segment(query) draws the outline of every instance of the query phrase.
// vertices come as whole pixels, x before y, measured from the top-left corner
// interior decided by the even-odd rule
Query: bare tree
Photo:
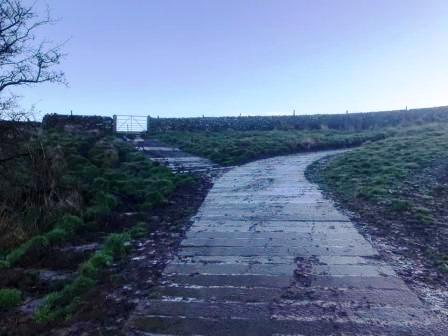
[[[9,161],[15,154],[20,155],[18,141],[28,134],[33,123],[26,123],[32,116],[31,111],[27,111],[19,106],[17,96],[10,92],[15,87],[30,85],[47,82],[65,83],[64,73],[57,68],[63,56],[60,45],[56,45],[45,40],[38,38],[37,34],[40,28],[53,23],[48,10],[45,15],[38,15],[34,5],[28,6],[23,4],[22,0],[0,0],[0,166],[5,160]]]
[[[0,95],[2,95],[5,89],[10,87],[27,85],[46,82],[64,82],[64,72],[54,69],[60,62],[63,55],[61,51],[60,46],[56,46],[46,41],[39,41],[36,36],[36,32],[40,27],[53,23],[48,13],[44,18],[40,18],[36,13],[33,6],[25,6],[18,0],[0,0]]]

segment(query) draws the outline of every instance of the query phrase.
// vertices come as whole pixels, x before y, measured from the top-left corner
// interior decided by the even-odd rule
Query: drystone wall
[[[177,131],[205,131],[238,130],[244,131],[249,130],[272,130],[276,129],[285,130],[291,129],[306,130],[321,129],[352,130],[354,131],[382,127],[442,121],[448,121],[448,107],[443,107],[418,109],[377,112],[315,115],[285,116],[255,116],[233,117],[209,117],[187,118],[151,118],[149,121],[149,132]]]
[[[45,115],[42,121],[42,125],[44,129],[56,129],[63,130],[69,132],[85,132],[100,133],[105,134],[113,132],[113,119],[110,117],[98,116],[66,115],[53,114]]]

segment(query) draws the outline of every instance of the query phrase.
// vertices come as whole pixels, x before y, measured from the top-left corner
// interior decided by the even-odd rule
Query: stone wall
[[[294,129],[303,130],[322,129],[351,130],[355,131],[373,128],[420,123],[443,121],[448,121],[448,107],[418,109],[361,113],[332,114],[318,115],[282,116],[226,117],[172,118],[151,118],[149,122],[149,132],[160,132],[172,130],[177,131],[202,131],[237,130],[269,130],[278,129],[283,130]]]
[[[44,116],[42,121],[42,125],[44,129],[56,129],[63,130],[69,132],[87,132],[107,134],[114,132],[113,125],[113,120],[111,117],[97,116],[66,115],[53,114],[48,114]]]

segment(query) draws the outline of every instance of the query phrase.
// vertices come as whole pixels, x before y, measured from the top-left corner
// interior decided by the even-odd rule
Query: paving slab
[[[347,216],[336,208],[331,200],[325,198],[317,186],[307,182],[304,172],[308,165],[326,155],[338,153],[331,151],[278,157],[254,162],[229,170],[218,179],[197,214],[176,255],[163,272],[161,282],[130,316],[126,329],[130,335],[446,335],[446,328],[433,313],[409,288],[363,236],[357,230]],[[177,159],[168,160],[193,167],[203,162],[173,150],[147,146],[146,152],[163,153],[176,153]]]
[[[218,171],[218,174],[223,169],[216,164],[207,159],[196,156],[183,151],[178,148],[161,143],[155,139],[145,139],[145,140],[138,138],[134,140],[134,146],[152,160],[166,166],[177,173],[188,173],[197,174],[195,173],[215,175],[212,172]]]

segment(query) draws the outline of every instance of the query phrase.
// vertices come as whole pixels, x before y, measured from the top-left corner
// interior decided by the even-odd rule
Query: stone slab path
[[[333,151],[280,157],[258,161],[234,168],[218,179],[204,202],[179,250],[177,257],[166,267],[160,286],[132,314],[127,324],[127,334],[132,335],[394,335],[448,335],[443,325],[381,258],[373,247],[356,229],[348,217],[335,208],[331,201],[324,198],[318,187],[307,181],[304,175],[305,167]]]
[[[166,166],[175,172],[180,173],[207,174],[216,175],[221,172],[223,168],[207,159],[196,156],[185,152],[175,147],[167,145],[158,141],[155,139],[137,139],[133,142],[136,148],[144,153],[152,160],[160,163]]]

